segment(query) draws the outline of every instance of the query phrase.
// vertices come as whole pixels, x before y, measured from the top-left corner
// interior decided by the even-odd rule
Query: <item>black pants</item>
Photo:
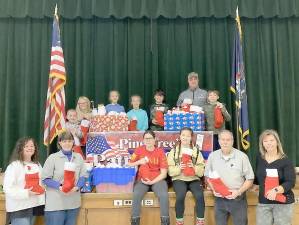
[[[174,181],[173,182],[173,187],[176,194],[176,201],[175,206],[176,214],[176,218],[183,218],[184,214],[185,206],[185,199],[187,191],[190,190],[192,193],[195,199],[196,203],[196,213],[198,218],[204,218],[205,203],[204,200],[203,189],[200,181],[196,180],[188,182],[180,180],[176,180]]]
[[[213,151],[219,150],[221,148],[219,144],[218,138],[218,134],[213,134]]]

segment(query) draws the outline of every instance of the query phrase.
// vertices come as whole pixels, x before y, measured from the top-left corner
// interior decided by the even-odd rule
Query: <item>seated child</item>
[[[140,109],[141,101],[141,97],[138,95],[134,95],[132,96],[131,97],[131,104],[133,109],[130,110],[127,114],[127,115],[131,125],[131,123],[132,120],[137,120],[137,125],[135,130],[144,131],[148,129],[148,117],[146,111],[142,109]],[[129,130],[134,130],[134,128],[130,129]],[[130,126],[128,127],[130,128]]]
[[[150,106],[150,129],[154,131],[160,131],[164,129],[164,119],[162,119],[162,116],[167,112],[169,108],[167,104],[164,103],[165,94],[162,89],[157,89],[154,94],[154,97],[155,103]],[[159,113],[160,115],[161,118],[159,118]]]
[[[125,110],[123,106],[118,104],[118,102],[120,95],[118,91],[114,90],[111,90],[109,94],[109,98],[110,104],[109,104],[105,106],[107,114],[108,113],[114,111],[112,112],[116,112],[118,113],[125,112]]]
[[[230,121],[231,117],[226,108],[224,104],[218,101],[219,97],[219,91],[215,90],[211,90],[209,91],[208,92],[207,99],[207,103],[203,106],[204,114],[205,112],[206,126],[206,130],[215,132],[214,133],[214,150],[220,149],[220,147],[218,141],[218,134],[220,131],[225,129],[225,121]]]
[[[80,124],[77,118],[77,113],[75,109],[69,109],[67,112],[67,117],[66,115],[67,120],[66,125],[66,130],[70,132],[71,132],[74,138],[74,144],[73,151],[78,153],[82,155],[83,159],[84,157],[84,155],[81,149],[81,146],[80,141],[83,136],[83,134],[81,130]]]

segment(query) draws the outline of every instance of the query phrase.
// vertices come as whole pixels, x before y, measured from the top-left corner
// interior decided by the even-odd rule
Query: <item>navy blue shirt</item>
[[[266,204],[285,204],[277,201],[272,201],[264,197],[265,183],[266,173],[266,169],[277,169],[279,177],[279,185],[283,187],[285,192],[283,193],[286,197],[286,204],[294,203],[294,194],[291,189],[295,186],[296,176],[294,167],[291,161],[286,157],[281,158],[269,163],[259,155],[257,156],[256,167],[256,175],[254,183],[258,185],[259,185],[259,203]]]

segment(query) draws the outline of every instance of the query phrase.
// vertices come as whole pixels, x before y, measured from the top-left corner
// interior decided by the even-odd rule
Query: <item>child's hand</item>
[[[141,158],[143,159],[138,160],[138,164],[141,165],[143,165],[147,163],[148,161],[147,162],[146,158]]]
[[[223,104],[219,102],[217,102],[216,106],[220,108],[220,109],[223,108]]]
[[[154,120],[153,118],[152,123],[156,125],[157,124],[157,120],[155,118]]]
[[[78,136],[76,134],[76,130],[74,129],[70,129],[70,131],[73,136]]]
[[[39,195],[39,193],[35,192],[32,191],[33,187],[29,188],[31,189],[27,189],[29,190],[29,195],[33,196],[34,195]]]
[[[188,162],[190,163],[187,163],[187,167],[194,168],[194,166],[192,162]]]
[[[187,166],[185,163],[180,163],[180,169],[184,170]]]
[[[223,198],[223,196],[222,195],[218,193],[213,190],[213,193],[215,197],[218,197]]]
[[[141,179],[142,183],[146,184],[147,185],[151,185],[154,183],[152,181],[146,178],[147,179]]]
[[[251,189],[250,190],[250,191],[255,192],[257,192],[259,189],[259,185],[253,185]]]

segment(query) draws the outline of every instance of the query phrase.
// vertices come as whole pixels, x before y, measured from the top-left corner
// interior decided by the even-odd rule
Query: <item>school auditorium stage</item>
[[[132,196],[131,194],[110,194],[91,193],[82,195],[82,205],[77,224],[80,225],[98,225],[102,224],[113,225],[129,225]],[[159,216],[159,207],[158,200],[151,191],[145,197],[143,203],[141,225],[160,225]],[[212,193],[209,191],[205,191],[206,212],[205,216],[207,225],[213,225],[215,224],[213,212],[214,201]],[[194,207],[194,201],[191,193],[188,193],[186,198],[185,221],[185,225],[193,225],[195,220]],[[247,197],[249,206],[248,211],[249,225],[255,225],[255,208],[257,204],[257,194],[252,192],[248,192]],[[299,186],[298,184],[294,190],[296,201],[294,209],[293,225],[298,224],[299,218]],[[170,192],[169,191],[171,224],[174,224],[175,214],[174,205],[175,207],[175,196],[174,192]],[[3,193],[0,196],[0,224],[5,224],[5,199]],[[35,225],[40,225],[44,224],[42,218],[38,218]],[[232,224],[231,220],[229,224]]]

